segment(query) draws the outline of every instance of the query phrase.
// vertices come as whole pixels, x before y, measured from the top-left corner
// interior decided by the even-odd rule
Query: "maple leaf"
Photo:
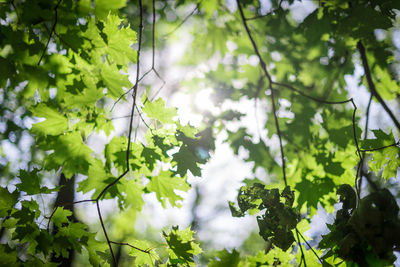
[[[186,145],[182,145],[177,153],[173,154],[173,161],[177,162],[177,172],[181,177],[185,176],[188,170],[190,170],[193,175],[197,176],[201,176],[201,170],[196,161],[197,157],[188,149]]]
[[[158,98],[152,102],[148,101],[145,104],[142,110],[146,113],[149,118],[153,118],[158,120],[162,123],[174,123],[174,122],[173,118],[177,116],[177,109],[173,107],[169,108],[167,108],[166,109],[164,100],[162,98]]]
[[[58,187],[54,188],[55,189],[50,189],[45,186],[41,187],[40,182],[40,178],[38,174],[40,170],[35,168],[33,171],[29,172],[21,169],[18,176],[21,180],[21,183],[15,185],[20,191],[24,191],[29,195],[41,194],[40,193],[48,194],[59,189]]]
[[[146,187],[150,192],[155,192],[158,200],[162,203],[163,207],[165,207],[166,202],[167,198],[169,202],[172,206],[181,206],[177,201],[184,199],[178,195],[174,192],[175,190],[186,191],[190,188],[185,179],[180,177],[173,176],[173,173],[170,171],[161,171],[159,175],[151,178],[150,182],[149,182]]]
[[[323,204],[321,201],[326,194],[334,191],[335,185],[331,179],[327,178],[322,179],[320,178],[316,178],[312,181],[305,178],[303,178],[301,182],[297,183],[295,187],[299,192],[298,205],[300,208],[305,202],[309,206],[311,206],[317,209],[317,204],[319,203]]]
[[[75,131],[60,136],[55,140],[51,143],[54,152],[48,156],[45,160],[45,165],[47,169],[57,169],[61,166],[63,166],[63,171],[66,177],[70,177],[73,175],[78,173],[87,174],[89,167],[93,160],[91,155],[92,151],[87,145],[83,143],[82,138],[79,132]]]
[[[126,6],[126,4],[127,0],[117,0],[113,1],[103,0],[95,0],[95,13],[97,17],[102,18],[106,17],[109,13],[117,10],[125,6]]]
[[[164,237],[168,245],[169,257],[169,262],[174,265],[178,265],[182,264],[188,266],[194,266],[195,264],[193,260],[193,256],[200,254],[202,251],[198,244],[195,243],[193,237],[193,232],[189,227],[183,230],[179,230],[179,226],[174,226],[171,231],[167,234],[168,233],[163,232]]]
[[[64,223],[68,223],[69,221],[67,217],[71,216],[72,214],[73,213],[69,210],[65,209],[62,207],[57,207],[52,217],[52,220],[56,226],[61,227]]]
[[[92,196],[92,198],[97,198],[101,191],[107,186],[107,182],[114,177],[113,176],[112,174],[108,172],[103,163],[100,159],[94,159],[92,164],[89,166],[88,175],[87,179],[85,179],[80,182],[79,181],[78,191],[80,191],[84,193],[86,193],[90,191],[95,190],[95,191]],[[107,198],[107,193],[103,196]]]
[[[119,184],[118,182],[117,187],[119,192],[124,192],[126,196],[123,201],[125,204],[125,208],[132,206],[130,207],[132,207],[136,210],[140,211],[145,203],[142,197],[143,191],[143,186],[139,183],[137,181],[131,180],[121,179]]]
[[[109,65],[104,63],[101,67],[101,75],[107,88],[107,91],[112,98],[116,99],[121,96],[124,92],[123,87],[128,88],[130,88],[132,85],[128,78],[128,76],[120,73],[116,65],[114,64]]]
[[[7,188],[0,187],[0,217],[4,217],[7,216],[8,211],[11,210],[13,206],[17,203],[18,199],[18,193],[19,192],[15,191],[12,193],[9,192]]]
[[[55,110],[40,102],[36,107],[32,108],[32,113],[38,117],[43,117],[47,119],[41,122],[35,123],[32,127],[31,132],[42,135],[58,135],[64,132],[68,129],[68,119],[62,115],[61,115]]]
[[[130,62],[136,62],[136,52],[130,47],[136,40],[136,33],[131,29],[127,27],[119,27],[122,21],[118,16],[109,14],[104,24],[103,32],[107,35],[107,42],[108,52],[112,60],[118,65],[124,66]]]
[[[130,242],[130,244],[136,247],[131,249],[129,255],[134,256],[135,258],[135,265],[138,266],[154,266],[154,262],[158,260],[159,260],[159,258],[155,251],[151,249],[146,252],[142,251],[141,250],[144,250],[152,246],[149,242],[142,240],[134,240]],[[141,251],[137,249],[135,249],[140,247]]]
[[[240,256],[239,252],[234,249],[230,252],[225,249],[217,252],[216,255],[218,259],[215,259],[209,262],[208,266],[213,267],[219,267],[230,266],[234,267],[238,266],[238,265],[240,261]]]

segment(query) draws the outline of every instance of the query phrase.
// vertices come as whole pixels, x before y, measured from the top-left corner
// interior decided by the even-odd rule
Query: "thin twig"
[[[370,113],[370,109],[372,101],[373,96],[371,92],[367,107],[366,112],[366,121],[364,131],[364,140],[366,140],[368,136],[369,120]],[[362,181],[362,177],[363,173],[362,168],[364,162],[365,156],[365,151],[360,150],[363,152],[362,156],[364,161],[360,162],[361,168],[361,172],[360,179],[355,181],[356,190],[358,198],[359,200],[361,195]]]
[[[373,94],[371,93],[368,103],[366,111],[366,120],[364,132],[364,140],[367,139],[368,135],[369,121],[370,112],[370,108],[372,103]]]
[[[324,260],[320,258],[314,249],[307,241],[303,235],[302,235],[300,231],[299,232],[296,226],[296,232],[301,236],[303,240],[309,248],[318,259],[321,264],[326,261],[324,261]]]
[[[49,230],[50,223],[52,218],[58,207],[63,207],[72,206],[76,204],[88,202],[96,202],[96,199],[85,199],[87,200],[73,201],[75,202],[64,203],[63,206],[58,206],[54,207],[52,213],[48,216],[44,216],[44,218],[48,219],[47,230]]]
[[[155,100],[154,99],[164,87],[166,85],[166,81],[163,79],[155,68],[153,68],[153,70],[157,77],[162,81],[162,85],[160,87],[156,92],[151,98],[151,101]],[[143,102],[145,103],[147,103],[145,102],[149,99],[145,98],[147,99]]]
[[[262,57],[260,53],[257,45],[254,40],[250,30],[247,24],[242,7],[239,0],[236,0],[237,4],[240,14],[243,25],[252,44],[254,51],[259,59],[261,67],[263,71],[269,82],[269,88],[271,92],[272,111],[273,113],[275,124],[276,129],[279,141],[281,156],[282,167],[283,179],[286,186],[288,185],[286,175],[286,168],[285,157],[283,148],[282,139],[280,128],[277,115],[277,110],[276,106],[274,93],[273,82],[270,74],[267,69],[266,64]]]
[[[118,266],[117,261],[114,254],[111,244],[111,242],[108,236],[105,226],[102,216],[101,212],[100,207],[99,201],[96,201],[96,205],[100,222],[101,226],[103,230],[103,232],[106,238],[114,263],[115,266]]]
[[[191,17],[198,9],[200,2],[199,2],[196,6],[182,21],[171,31],[163,36],[163,38],[165,38],[172,34],[176,31]]]
[[[55,28],[58,22],[58,8],[62,1],[63,0],[59,0],[54,8],[55,15],[55,19],[50,32],[48,40],[45,47],[37,64],[37,65],[41,65],[40,64],[46,52],[52,36],[55,30]]]
[[[156,19],[155,10],[155,0],[152,0],[152,69],[154,69],[155,63],[155,23]]]
[[[297,228],[296,226],[295,232],[296,230],[297,240],[301,253],[301,256],[302,260],[304,263],[304,267],[307,267],[305,256],[302,246],[300,241],[299,232]]]
[[[49,230],[51,219],[53,216],[58,207],[58,206],[54,208],[48,219],[47,230]]]
[[[117,266],[117,261],[113,252],[110,239],[109,239],[104,223],[102,219],[99,201],[106,191],[114,185],[120,180],[129,172],[130,168],[129,158],[130,156],[131,137],[132,135],[133,123],[134,111],[136,106],[137,92],[139,80],[140,70],[140,56],[142,40],[143,24],[143,15],[142,0],[139,0],[140,19],[139,28],[138,50],[137,53],[137,65],[136,80],[134,86],[132,87],[133,91],[132,95],[133,101],[131,109],[130,121],[129,125],[128,140],[126,155],[126,170],[116,179],[105,187],[98,196],[96,200],[97,209],[101,225],[109,247],[115,266]]]
[[[278,3],[278,8],[276,8],[267,13],[267,14],[255,16],[254,17],[246,18],[247,21],[252,20],[254,20],[266,17],[270,15],[275,13],[275,12],[281,8],[281,3],[282,5],[283,0],[280,0],[279,5]]]
[[[153,136],[153,132],[152,129],[147,123],[144,119],[141,112],[139,111],[138,107],[136,107],[137,113],[138,113],[141,120],[144,124],[150,131],[150,132]]]
[[[319,103],[326,104],[342,104],[351,102],[353,100],[349,99],[340,101],[329,101],[322,99],[317,98],[306,94],[300,90],[288,84],[277,82],[273,82],[273,84],[284,87],[297,93],[302,96],[312,100]]]
[[[156,22],[155,7],[155,0],[153,0],[153,4],[152,11],[153,12],[152,17],[152,63],[151,68],[144,73],[139,79],[138,82],[139,82],[152,72],[154,72],[159,79],[161,80],[162,84],[160,88],[157,91],[155,95],[157,95],[165,85],[167,83],[166,82],[161,76],[158,72],[155,67],[155,26]],[[118,98],[114,103],[110,111],[113,111],[114,108],[119,101],[134,89],[134,87],[132,87]],[[143,104],[147,103],[148,98],[147,97]]]
[[[352,125],[353,133],[353,137],[356,147],[356,153],[359,157],[359,161],[357,166],[355,180],[355,184],[357,195],[357,205],[360,198],[360,196],[358,192],[360,191],[358,187],[357,186],[357,181],[362,178],[361,177],[362,167],[364,157],[361,155],[360,149],[358,143],[356,130],[355,123],[357,106],[356,105],[352,98],[351,100],[352,104],[354,109],[353,108]]]
[[[150,249],[142,249],[140,248],[125,242],[120,242],[110,241],[110,243],[118,245],[123,245],[128,246],[132,248],[142,252],[145,253],[149,254],[150,253]]]
[[[63,44],[64,44],[70,49],[74,52],[76,53],[80,53],[74,48],[59,35],[55,29],[53,33]],[[49,34],[50,36],[51,32],[50,30],[45,24],[43,25]]]
[[[361,41],[360,39],[357,44],[357,48],[360,54],[365,74],[370,91],[382,106],[387,113],[390,117],[400,132],[400,124],[398,120],[396,118],[383,99],[377,91],[374,83],[372,79],[371,73],[366,55],[365,48]]]
[[[361,154],[361,150],[360,150],[357,138],[356,127],[355,118],[356,120],[356,113],[357,107],[353,99],[351,97],[351,102],[354,108],[352,120],[353,136],[354,141],[356,146],[357,151],[356,152],[359,158],[359,164],[357,169],[356,178],[356,182],[361,169],[360,163],[364,162],[363,161],[363,157]],[[370,179],[367,177],[366,176],[367,180],[375,191],[379,190],[378,186]]]
[[[380,150],[390,147],[395,146],[399,146],[400,144],[400,140],[395,143],[381,147],[377,148],[367,149],[360,149],[361,152],[367,152]]]
[[[129,113],[128,115],[115,117],[110,118],[109,120],[113,120],[122,119],[130,118],[131,115]],[[135,116],[137,116],[136,114]]]
[[[275,125],[279,141],[282,166],[283,179],[285,186],[288,186],[286,175],[285,161],[285,157],[284,152],[282,141],[282,136],[277,115],[277,110],[275,100],[273,84],[272,78],[270,74],[267,69],[266,64],[261,55],[249,28],[246,21],[243,10],[241,5],[240,0],[236,0],[237,4],[243,25],[246,31],[252,45],[255,53],[259,59],[260,65],[263,71],[266,78],[268,79],[270,92],[271,94],[272,110],[274,118]],[[297,233],[297,242],[300,248],[302,260],[304,260],[304,266],[307,267],[304,253],[301,245],[299,237]]]
[[[254,113],[256,125],[257,132],[260,140],[264,140],[262,138],[260,126],[258,115],[257,113],[259,94],[263,86],[264,78],[265,77],[261,75],[259,81],[258,79],[256,94],[255,92],[254,110],[255,110]]]
[[[353,136],[357,151],[357,153],[359,157],[360,161],[362,161],[362,158],[358,142],[357,137],[356,128],[355,124],[356,125],[355,121],[356,119],[356,115],[357,107],[355,103],[352,98],[350,99],[354,109],[353,108],[352,124],[353,132]]]
[[[17,8],[16,7],[14,1],[11,1],[10,3],[13,8],[14,8],[17,18],[18,21],[20,21],[20,19]]]
[[[97,197],[96,200],[96,202],[98,202],[108,189],[114,185],[129,172],[129,166],[128,164],[127,170],[126,170],[117,178],[112,182],[107,185],[100,193]]]

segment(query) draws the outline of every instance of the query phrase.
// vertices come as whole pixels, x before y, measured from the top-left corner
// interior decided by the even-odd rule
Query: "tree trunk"
[[[60,206],[71,211],[72,215],[68,219],[73,222],[77,220],[74,211],[74,206],[70,203],[74,203],[75,181],[75,176],[73,176],[68,180],[63,173],[60,175],[59,186],[62,186],[58,194],[55,202],[54,207],[58,207]],[[53,254],[50,261],[58,263],[60,267],[71,267],[72,265],[75,254],[75,251],[72,249],[68,250],[69,254],[69,258],[57,257]],[[56,234],[57,229],[56,226],[53,230],[53,234]]]

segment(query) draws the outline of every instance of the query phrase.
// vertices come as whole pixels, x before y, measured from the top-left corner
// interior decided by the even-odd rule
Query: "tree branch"
[[[304,261],[304,266],[307,267],[305,256],[304,251],[303,253],[303,249],[300,242],[299,232],[297,228],[297,226],[295,230],[296,230],[297,241],[301,252],[301,258],[303,263]]]
[[[137,62],[136,67],[137,65],[136,80],[134,85],[132,88],[133,92],[132,93],[133,102],[132,104],[130,117],[128,137],[128,141],[126,155],[126,170],[116,179],[111,183],[106,186],[101,192],[96,199],[96,203],[98,214],[102,228],[108,244],[115,266],[117,266],[117,261],[113,252],[110,239],[109,239],[104,223],[102,219],[101,212],[99,204],[99,201],[106,191],[114,185],[128,173],[130,169],[129,158],[130,154],[131,138],[132,134],[133,124],[134,111],[136,106],[137,92],[139,80],[140,70],[140,56],[142,40],[143,24],[143,15],[142,0],[139,0],[140,19],[139,28],[138,50],[137,53]]]
[[[388,145],[377,148],[367,149],[360,149],[361,152],[368,152],[381,150],[389,147],[395,146],[399,146],[400,144],[400,140],[395,143]]]
[[[159,79],[161,80],[162,84],[160,88],[157,91],[155,95],[157,95],[162,89],[165,86],[166,82],[161,76],[158,72],[155,67],[155,25],[156,21],[155,8],[155,0],[153,0],[152,11],[152,63],[151,68],[144,73],[136,82],[137,83],[139,82],[146,77],[149,73],[154,72]],[[127,91],[118,98],[114,103],[111,109],[111,111],[112,111],[118,102],[126,95],[131,92],[134,88],[133,86],[132,88]],[[146,98],[143,104],[147,102],[149,98]]]
[[[274,84],[279,86],[284,87],[297,93],[302,96],[319,103],[324,104],[342,104],[352,102],[352,99],[350,99],[339,101],[329,101],[322,99],[317,98],[306,94],[300,90],[288,84],[277,82],[271,82]]]
[[[283,148],[282,139],[280,128],[277,115],[277,110],[275,102],[273,83],[271,76],[267,69],[266,64],[261,55],[259,51],[258,47],[253,38],[250,30],[247,24],[242,7],[239,0],[236,0],[237,4],[240,14],[243,25],[252,44],[254,51],[259,59],[261,67],[264,73],[267,78],[269,83],[268,87],[271,92],[271,96],[272,108],[274,119],[276,129],[279,140],[280,149],[281,155],[282,167],[283,179],[286,186],[288,185],[286,175],[286,168],[285,157]]]
[[[380,95],[377,91],[374,83],[372,79],[371,72],[368,63],[364,46],[360,40],[357,44],[357,48],[360,54],[365,74],[370,91],[372,94],[378,101],[390,117],[396,126],[399,131],[400,131],[400,124],[399,122],[394,115]]]
[[[142,252],[145,253],[149,254],[150,253],[150,249],[142,249],[140,248],[125,242],[119,242],[111,241],[109,242],[115,244],[119,245],[123,245],[128,246],[132,248]]]
[[[198,9],[200,2],[196,5],[196,6],[182,21],[172,30],[168,33],[164,35],[164,39],[165,38],[172,34],[177,30],[192,16]]]
[[[59,0],[54,8],[55,15],[55,19],[50,32],[48,40],[45,47],[37,64],[37,65],[41,65],[40,64],[46,52],[52,36],[55,30],[55,28],[58,22],[58,8],[62,1],[63,0]]]

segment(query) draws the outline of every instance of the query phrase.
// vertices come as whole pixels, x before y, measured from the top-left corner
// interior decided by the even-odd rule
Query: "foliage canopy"
[[[0,0],[0,133],[2,140],[0,203],[1,230],[0,261],[11,266],[48,266],[71,263],[74,255],[76,264],[99,266],[193,266],[199,264],[214,266],[389,266],[395,261],[394,251],[400,250],[400,233],[398,172],[400,163],[398,104],[400,93],[399,43],[394,41],[394,35],[398,34],[400,2],[383,0],[333,1],[221,1],[181,0],[173,1],[79,0]],[[236,199],[225,199],[233,217],[254,216],[263,250],[246,253],[244,248],[211,252],[197,240],[192,229],[174,226],[160,234],[162,241],[138,234],[133,222],[141,215],[145,194],[154,194],[163,207],[180,207],[183,198],[181,193],[189,190],[188,176],[202,176],[202,166],[211,159],[217,136],[224,136],[234,153],[253,166],[251,177],[244,178]],[[202,114],[202,125],[195,127],[181,122],[177,108],[166,105],[167,99],[156,95],[165,85],[163,74],[168,67],[155,54],[176,44],[179,33],[190,31],[190,42],[178,64],[189,69],[196,69],[199,64],[209,65],[200,75],[185,79],[183,83],[191,95],[204,88],[213,87],[211,97],[215,108]],[[327,225],[329,232],[319,240],[313,240],[305,234],[319,206],[336,215],[333,223]],[[244,101],[249,101],[265,115],[255,126],[246,122],[249,115],[239,111]],[[91,225],[75,211],[85,203],[96,209],[97,225]],[[369,127],[371,105],[382,110],[382,122],[373,129]],[[119,208],[110,218],[101,214],[106,199],[113,199]],[[94,135],[104,135],[107,141],[101,152],[89,143]],[[113,108],[124,105],[129,107],[129,115],[118,119]],[[42,198],[47,195],[57,195],[56,200],[45,203]],[[123,133],[116,126],[116,119],[124,120]],[[299,8],[311,8],[299,18]],[[156,79],[146,84],[146,77],[153,74]],[[358,86],[350,85],[350,79],[358,80]],[[268,175],[258,178],[259,169]],[[151,61],[143,59],[151,54]]]

